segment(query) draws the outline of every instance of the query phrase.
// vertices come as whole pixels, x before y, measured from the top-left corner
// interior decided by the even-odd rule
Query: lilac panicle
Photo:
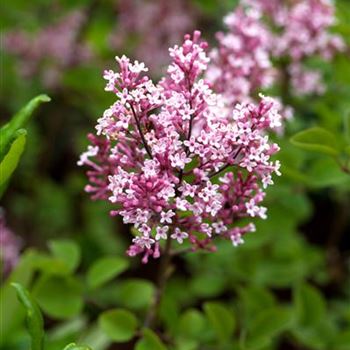
[[[273,183],[272,173],[279,175],[279,162],[270,159],[280,148],[270,141],[266,131],[281,127],[281,118],[276,101],[261,95],[259,104],[247,103],[237,104],[234,108],[228,104],[223,96],[214,92],[203,78],[208,67],[207,43],[201,40],[199,31],[195,31],[192,37],[186,34],[183,44],[169,49],[171,61],[166,74],[157,84],[146,75],[148,70],[143,63],[130,61],[126,56],[116,58],[119,68],[117,72],[110,70],[103,72],[107,82],[105,90],[115,93],[117,101],[103,113],[96,126],[97,136],[90,136],[91,144],[86,152],[82,154],[79,164],[89,166],[88,176],[90,183],[86,189],[95,198],[107,199],[116,205],[111,215],[120,215],[125,223],[132,224],[136,235],[127,252],[131,256],[143,254],[142,262],[147,262],[150,256],[157,258],[162,254],[162,241],[172,240],[181,245],[186,242],[194,249],[215,249],[213,240],[219,237],[231,240],[235,246],[243,242],[243,235],[255,229],[253,223],[239,224],[243,218],[266,218],[266,208],[260,206],[265,194],[264,189]]]
[[[251,101],[252,96],[263,88],[269,87],[274,81],[276,75],[270,59],[270,51],[272,43],[272,37],[270,32],[263,22],[261,13],[254,9],[247,9],[242,6],[238,6],[235,11],[231,12],[225,17],[224,22],[228,30],[227,33],[219,32],[217,35],[218,47],[212,50],[211,55],[212,61],[206,74],[207,80],[211,82],[215,91],[221,93],[233,107],[237,102]]]
[[[304,63],[307,58],[317,55],[321,57],[325,60],[329,60],[338,52],[344,51],[345,47],[345,43],[341,37],[330,32],[331,27],[336,24],[335,10],[333,0],[296,0],[292,1],[270,0],[241,0],[244,4],[258,12],[264,17],[271,26],[271,36],[270,55],[275,58],[283,58],[288,62],[287,71],[291,79],[292,92],[296,95],[317,94],[323,93],[325,89],[322,80],[321,74],[317,71],[304,67]]]
[[[298,96],[323,93],[325,89],[321,75],[318,71],[309,69],[304,66],[305,60],[312,56],[318,55],[327,60],[331,59],[337,51],[344,51],[345,45],[340,36],[330,33],[331,26],[335,24],[334,6],[331,0],[296,0],[292,1],[274,0],[241,0],[237,8],[225,17],[224,22],[227,28],[227,33],[219,32],[217,35],[218,47],[211,51],[212,61],[205,76],[211,83],[216,92],[220,92],[232,106],[238,102],[249,101],[261,90],[284,78],[280,76],[278,71],[272,64],[273,60],[283,60],[286,65],[284,75],[290,76],[291,93]]]

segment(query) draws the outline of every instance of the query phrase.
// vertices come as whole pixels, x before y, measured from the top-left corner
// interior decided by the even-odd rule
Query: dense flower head
[[[162,241],[173,240],[179,244],[188,243],[194,249],[214,249],[213,240],[219,236],[231,240],[234,245],[242,243],[244,234],[255,230],[252,222],[242,226],[241,219],[255,217],[266,218],[266,209],[260,205],[264,197],[264,188],[273,183],[271,174],[279,172],[279,162],[269,159],[280,148],[270,141],[266,131],[281,127],[281,117],[278,110],[279,104],[272,99],[261,95],[258,105],[251,103],[237,104],[233,109],[220,94],[215,94],[203,77],[208,67],[207,43],[200,40],[200,32],[196,31],[192,36],[186,35],[182,46],[175,46],[169,50],[172,62],[167,69],[167,74],[157,84],[147,77],[147,67],[138,61],[132,62],[125,56],[117,57],[119,71],[106,70],[103,75],[107,82],[105,90],[113,92],[118,100],[106,110],[96,126],[97,137],[90,136],[92,143],[86,153],[82,154],[79,164],[88,166],[92,169],[88,174],[90,181],[87,191],[93,193],[94,198],[105,198],[108,193],[109,200],[116,206],[111,214],[122,216],[124,223],[134,225],[135,237],[127,252],[131,256],[143,253],[143,262],[147,262],[149,256],[160,257]]]
[[[21,244],[20,240],[12,231],[6,224],[5,217],[2,209],[0,208],[0,258],[1,266],[3,275],[7,276],[9,272],[14,268],[18,261],[20,252]]]

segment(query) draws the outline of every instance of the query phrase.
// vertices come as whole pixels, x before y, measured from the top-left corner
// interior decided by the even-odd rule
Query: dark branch
[[[231,164],[227,163],[226,165],[222,167],[218,170],[208,175],[209,178],[211,178],[219,174],[230,166],[234,164]]]
[[[136,122],[137,128],[143,144],[147,152],[151,159],[153,159],[153,157],[150,149],[147,143],[141,128],[140,122],[132,105],[131,103],[130,106],[130,107],[132,111],[134,118]]]

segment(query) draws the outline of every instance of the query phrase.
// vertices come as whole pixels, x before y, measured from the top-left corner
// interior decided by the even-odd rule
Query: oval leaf
[[[150,305],[154,292],[154,285],[150,282],[146,280],[140,279],[129,279],[120,284],[119,293],[118,297],[122,305],[128,308],[133,309],[142,309],[146,308]]]
[[[313,151],[333,156],[337,156],[339,154],[338,141],[334,134],[324,129],[318,127],[314,127],[300,132],[295,135],[291,138],[291,142],[296,146],[304,150]]]
[[[165,350],[167,349],[156,334],[151,330],[149,329],[144,329],[142,338],[138,341],[135,347],[135,350]]]
[[[43,311],[53,318],[62,319],[70,318],[79,314],[83,306],[82,289],[78,281],[70,277],[65,277],[50,275],[52,276],[44,276],[40,278],[34,287],[33,292],[39,304]]]
[[[295,289],[294,294],[294,301],[296,309],[297,315],[297,319],[298,325],[304,328],[310,326],[310,327],[316,325],[325,317],[326,311],[326,306],[325,301],[323,297],[319,291],[315,288],[307,284],[301,284]]]
[[[126,310],[122,309],[114,309],[102,313],[99,318],[98,322],[100,327],[105,334],[112,340],[116,342],[127,342],[133,338],[137,329],[138,322],[135,316],[130,312]]]
[[[220,304],[215,302],[208,302],[204,304],[204,310],[207,317],[210,323],[218,338],[223,342],[228,340],[232,335],[235,328],[235,320],[233,314],[228,310],[226,306]]]
[[[63,261],[68,267],[70,272],[73,272],[78,266],[80,262],[81,254],[79,246],[74,242],[70,240],[54,240],[49,242],[50,249],[54,256]]]
[[[25,308],[27,317],[26,322],[27,320],[27,326],[31,339],[31,350],[43,350],[43,340],[44,336],[43,323],[43,319],[39,308],[36,303],[32,298],[28,291],[21,285],[17,283],[13,283],[11,284],[16,290],[18,298]]]
[[[66,276],[71,274],[70,268],[63,260],[45,253],[38,252],[34,252],[32,256],[32,265],[34,269],[39,271],[48,275],[57,275]]]
[[[205,331],[206,325],[206,321],[202,313],[194,309],[190,309],[182,314],[179,320],[179,332],[181,336],[188,338],[197,339],[201,337]]]
[[[267,344],[274,336],[283,331],[291,324],[292,320],[292,316],[289,310],[278,307],[275,307],[258,313],[249,326],[246,344],[248,348],[254,348],[259,345],[263,344]]]
[[[123,258],[119,257],[106,257],[100,259],[93,264],[89,270],[87,274],[87,279],[88,285],[92,288],[96,288],[106,283],[115,277],[123,272],[128,268],[129,264],[127,260]]]

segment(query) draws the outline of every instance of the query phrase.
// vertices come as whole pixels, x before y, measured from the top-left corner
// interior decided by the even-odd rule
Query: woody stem
[[[171,263],[172,255],[170,254],[171,248],[171,244],[170,233],[167,238],[166,245],[162,256],[157,279],[156,288],[153,299],[152,304],[151,304],[145,319],[144,326],[150,328],[154,328],[156,325],[160,306],[165,287],[166,284],[172,272],[170,267]]]

